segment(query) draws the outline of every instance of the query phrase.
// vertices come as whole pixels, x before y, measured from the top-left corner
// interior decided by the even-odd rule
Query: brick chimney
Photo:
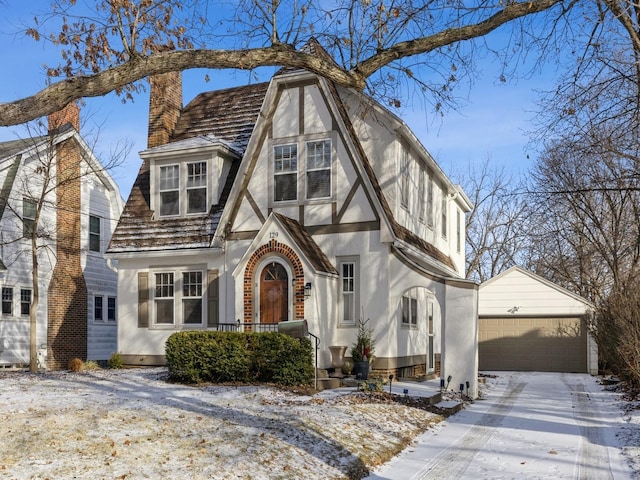
[[[150,86],[149,124],[148,129],[148,149],[169,143],[170,138],[175,128],[182,109],[182,72],[170,72],[165,74],[156,75],[149,78]]]
[[[88,327],[88,293],[81,262],[81,226],[82,192],[81,180],[82,150],[76,139],[72,137],[55,144],[56,174],[56,262],[49,285],[47,298],[48,312],[47,324],[48,368],[61,369],[67,368],[69,360],[76,357],[86,361],[87,355]],[[79,126],[79,107],[73,102],[60,111],[50,115],[47,120],[50,134],[70,123],[78,132]]]
[[[48,116],[48,131],[51,132],[62,127],[68,123],[78,132],[80,131],[80,108],[76,103],[72,102],[61,110],[53,113]]]

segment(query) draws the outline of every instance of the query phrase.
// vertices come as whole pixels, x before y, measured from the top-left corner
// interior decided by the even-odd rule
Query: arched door
[[[260,323],[267,324],[279,323],[277,322],[288,320],[288,287],[289,281],[287,271],[280,263],[272,262],[263,269],[260,278]]]

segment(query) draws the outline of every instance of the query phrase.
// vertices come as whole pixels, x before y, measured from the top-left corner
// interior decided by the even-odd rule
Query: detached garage
[[[594,308],[588,301],[531,272],[518,267],[513,267],[479,286],[479,371],[543,371],[597,374],[597,347],[587,329],[587,317]]]

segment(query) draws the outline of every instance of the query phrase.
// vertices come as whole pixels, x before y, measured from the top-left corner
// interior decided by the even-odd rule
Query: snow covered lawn
[[[101,370],[77,373],[59,372],[35,375],[27,373],[0,373],[0,435],[3,447],[0,451],[0,479],[223,479],[360,478],[369,468],[383,463],[398,453],[419,434],[442,420],[440,416],[393,402],[381,403],[370,400],[367,395],[340,395],[324,392],[310,397],[262,386],[226,386],[194,387],[166,383],[166,369]]]

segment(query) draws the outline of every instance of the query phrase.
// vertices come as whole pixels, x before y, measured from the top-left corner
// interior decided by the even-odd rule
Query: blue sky
[[[536,105],[534,89],[551,88],[549,76],[538,74],[527,80],[505,83],[497,82],[498,71],[489,61],[480,68],[482,76],[475,80],[471,90],[463,86],[456,94],[464,99],[458,111],[448,111],[442,118],[431,110],[421,110],[421,105],[406,105],[399,114],[446,172],[464,171],[471,164],[480,163],[488,157],[496,164],[516,173],[525,173],[534,157],[527,160],[525,148],[528,141],[527,132],[533,128],[531,122]],[[137,96],[135,102],[123,104],[120,98],[112,94],[99,98],[87,99],[82,111],[83,134],[98,132],[98,157],[107,159],[111,150],[124,141],[132,143],[132,149],[123,165],[110,172],[120,187],[122,195],[126,200],[140,165],[138,152],[146,148],[148,91]],[[4,66],[0,79],[0,102],[7,101],[34,94],[45,85],[43,63],[56,64],[57,54],[43,44],[15,33],[20,28],[20,22],[32,17],[24,12],[30,1],[18,7],[0,3],[0,63]],[[184,98],[185,104],[202,91],[246,84],[248,77],[246,73],[225,71],[209,72],[210,82],[204,82],[204,71],[191,71],[184,74]],[[25,135],[24,127],[0,128],[0,141],[11,140]]]

